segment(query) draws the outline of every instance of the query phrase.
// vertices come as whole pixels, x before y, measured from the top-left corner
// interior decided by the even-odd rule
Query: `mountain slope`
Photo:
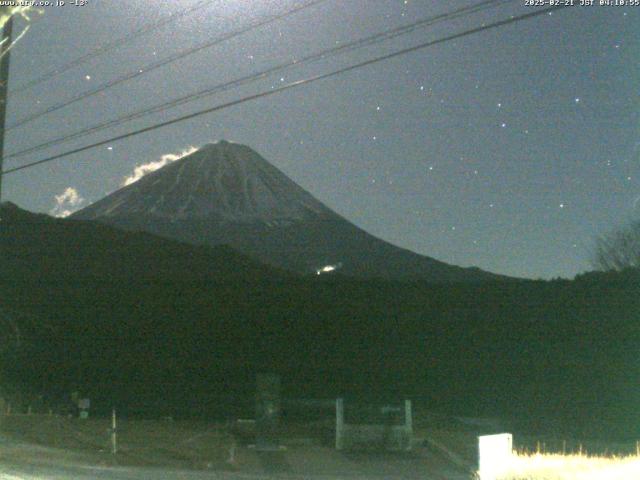
[[[342,274],[366,278],[407,279],[418,278],[434,282],[470,282],[494,280],[501,277],[473,268],[460,268],[392,245],[367,233],[331,210],[248,147],[222,141],[206,145],[196,152],[148,175],[74,214],[71,218],[98,221],[131,230],[145,231],[194,244],[220,245],[226,244],[263,262],[295,272],[307,274],[339,268]]]
[[[239,280],[253,279],[257,281],[288,278],[285,272],[264,265],[225,246],[212,247],[197,247],[144,233],[130,232],[93,222],[63,220],[25,211],[11,203],[3,203],[0,209],[1,218],[0,241],[0,277],[28,282],[37,281],[43,278],[55,278],[62,284],[67,281],[85,278],[96,278],[106,282],[116,279],[145,279],[149,281],[165,278],[186,278],[194,282],[203,279],[214,282],[228,282]]]

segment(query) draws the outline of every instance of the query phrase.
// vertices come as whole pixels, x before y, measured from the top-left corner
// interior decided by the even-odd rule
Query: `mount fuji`
[[[151,173],[75,213],[70,217],[77,220],[92,220],[129,230],[146,232],[196,245],[227,245],[262,262],[302,274],[321,274],[331,272],[362,278],[425,280],[431,282],[479,282],[507,278],[477,269],[453,266],[393,245],[369,234],[327,207],[249,147],[225,141],[204,145],[198,150]]]

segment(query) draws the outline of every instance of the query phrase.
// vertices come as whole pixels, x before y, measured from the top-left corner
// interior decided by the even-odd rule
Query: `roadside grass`
[[[519,453],[515,452],[508,467],[497,479],[502,480],[627,480],[640,479],[640,456],[635,455],[625,456],[592,456],[585,454]]]

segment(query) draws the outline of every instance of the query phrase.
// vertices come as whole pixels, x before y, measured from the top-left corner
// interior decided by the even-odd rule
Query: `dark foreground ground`
[[[0,416],[0,480],[87,479],[124,480],[207,479],[306,479],[340,480],[380,479],[465,480],[473,478],[477,453],[477,435],[497,432],[503,428],[495,421],[442,416],[429,414],[420,416],[415,423],[413,449],[408,453],[360,452],[339,452],[334,449],[331,422],[289,424],[283,427],[280,450],[271,452],[258,452],[251,443],[251,438],[235,425],[200,421],[175,421],[169,418],[154,420],[120,420],[118,427],[118,454],[111,454],[110,420],[105,418],[84,420],[54,415],[20,415]],[[517,450],[615,455],[626,455],[637,452],[635,443],[624,444],[546,437],[530,437],[516,431],[514,435],[514,446]]]
[[[51,416],[5,416],[0,419],[0,480],[71,479],[141,479],[299,479],[303,478],[324,479],[469,479],[475,437],[469,434],[432,431],[427,438],[417,431],[415,446],[411,452],[399,454],[376,452],[347,453],[339,452],[317,436],[305,435],[305,429],[291,428],[283,437],[281,450],[276,452],[259,452],[230,433],[228,426],[195,422],[179,422],[167,420],[121,422],[118,439],[119,453],[111,454],[107,419],[82,420]]]

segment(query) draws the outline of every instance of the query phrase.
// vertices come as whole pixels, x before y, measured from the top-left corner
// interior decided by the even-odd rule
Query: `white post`
[[[111,438],[112,454],[117,454],[117,425],[116,412],[115,407],[112,411],[112,419]]]
[[[512,438],[511,434],[507,433],[503,434],[478,436],[478,473],[481,480],[495,480],[509,469],[513,453]]]
[[[412,420],[412,404],[411,400],[405,400],[405,427],[407,431],[410,435],[413,433]]]
[[[343,446],[344,426],[344,401],[341,397],[336,400],[336,450],[342,450]]]

